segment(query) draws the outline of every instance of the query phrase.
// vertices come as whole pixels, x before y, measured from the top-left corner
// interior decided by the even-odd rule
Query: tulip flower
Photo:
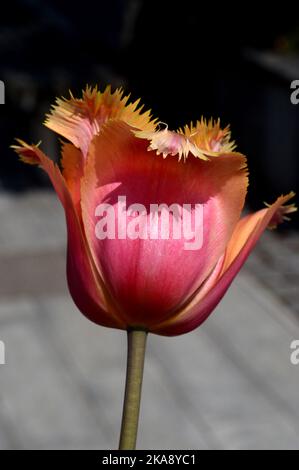
[[[29,145],[19,140],[15,149],[23,161],[41,166],[47,173],[64,208],[68,233],[67,276],[70,293],[79,310],[93,322],[103,326],[127,330],[129,334],[129,348],[126,397],[124,409],[121,448],[131,448],[135,445],[140,393],[146,332],[168,336],[186,333],[198,327],[216,307],[266,228],[275,226],[296,210],[293,204],[288,204],[294,193],[279,197],[275,202],[252,214],[241,217],[248,184],[248,174],[245,156],[237,152],[228,127],[222,129],[219,121],[200,120],[175,132],[151,116],[150,111],[144,112],[138,101],[131,103],[119,88],[113,94],[108,86],[104,92],[87,87],[81,98],[58,99],[45,121],[45,125],[68,141],[62,143],[60,167],[44,154],[38,145]],[[199,245],[196,249],[186,249],[186,236],[175,236],[174,226],[184,228],[184,215],[188,216],[190,224],[196,224],[195,239],[200,232]],[[154,216],[151,210],[153,204],[157,209]],[[167,211],[174,204],[177,211]],[[169,226],[162,223],[163,215]],[[196,225],[197,215],[201,224]]]

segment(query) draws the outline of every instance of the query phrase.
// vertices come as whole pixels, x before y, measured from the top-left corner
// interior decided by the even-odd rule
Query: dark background
[[[42,126],[44,115],[57,96],[67,96],[70,88],[76,97],[87,84],[99,84],[102,90],[109,82],[114,87],[121,85],[136,98],[141,97],[147,108],[173,129],[204,116],[220,117],[223,125],[230,123],[233,137],[237,142],[239,150],[247,155],[251,178],[248,201],[253,208],[261,207],[263,201],[272,202],[279,194],[298,189],[299,121],[299,107],[290,103],[290,82],[299,78],[299,17],[293,6],[271,3],[271,8],[244,3],[230,7],[226,2],[221,5],[213,2],[162,2],[136,0],[90,1],[78,3],[54,0],[10,0],[1,11],[0,24],[0,78],[5,84],[6,104],[0,106],[0,143],[1,161],[0,190],[22,191],[38,186],[49,185],[45,176],[39,169],[21,164],[9,146],[16,136],[30,142],[43,141],[43,149],[55,158],[58,138]]]

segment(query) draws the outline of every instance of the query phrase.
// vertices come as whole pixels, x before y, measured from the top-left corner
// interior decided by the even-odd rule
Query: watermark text
[[[299,363],[299,340],[293,340],[290,345],[290,348],[293,350],[290,356],[290,360],[291,364],[296,365],[298,365]]]
[[[203,204],[179,204],[175,203],[168,205],[163,203],[157,204],[151,204],[146,208],[143,204],[135,203],[127,207],[126,196],[118,196],[118,201],[116,205],[112,205],[108,203],[103,203],[98,205],[95,210],[95,216],[99,218],[95,226],[95,235],[99,240],[110,239],[117,239],[121,240],[126,239],[156,240],[160,239],[165,240],[184,240],[184,250],[199,250],[203,244]]]
[[[4,365],[5,363],[5,346],[4,342],[0,340],[0,365]]]
[[[293,105],[297,105],[299,102],[299,80],[297,79],[298,80],[293,80],[290,85],[290,88],[294,90],[291,94],[290,96],[290,100]]]

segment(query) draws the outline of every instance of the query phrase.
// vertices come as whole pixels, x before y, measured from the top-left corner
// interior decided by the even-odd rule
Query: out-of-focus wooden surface
[[[146,449],[299,449],[299,367],[290,363],[290,343],[299,337],[298,294],[295,281],[299,271],[297,234],[278,240],[274,234],[267,233],[249,262],[236,279],[220,305],[201,328],[181,337],[167,338],[150,335],[148,341],[138,447]],[[95,326],[79,313],[68,295],[65,278],[65,229],[63,213],[54,194],[46,192],[38,192],[14,197],[2,194],[0,198],[0,338],[6,345],[6,365],[0,365],[0,449],[111,449],[117,446],[120,423],[125,373],[126,337],[124,333]]]

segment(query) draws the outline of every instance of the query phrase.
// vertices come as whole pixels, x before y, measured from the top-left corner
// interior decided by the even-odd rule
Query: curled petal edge
[[[91,140],[100,130],[102,125],[109,119],[119,119],[129,124],[137,129],[148,130],[154,130],[156,126],[156,119],[152,119],[151,110],[144,111],[139,99],[133,102],[129,102],[130,95],[124,96],[123,90],[119,88],[112,92],[109,84],[102,93],[97,87],[92,88],[88,86],[82,92],[82,98],[75,98],[70,92],[70,98],[57,98],[56,102],[52,107],[51,112],[47,115],[44,123],[46,127],[66,138],[82,151],[83,158],[86,158]]]

